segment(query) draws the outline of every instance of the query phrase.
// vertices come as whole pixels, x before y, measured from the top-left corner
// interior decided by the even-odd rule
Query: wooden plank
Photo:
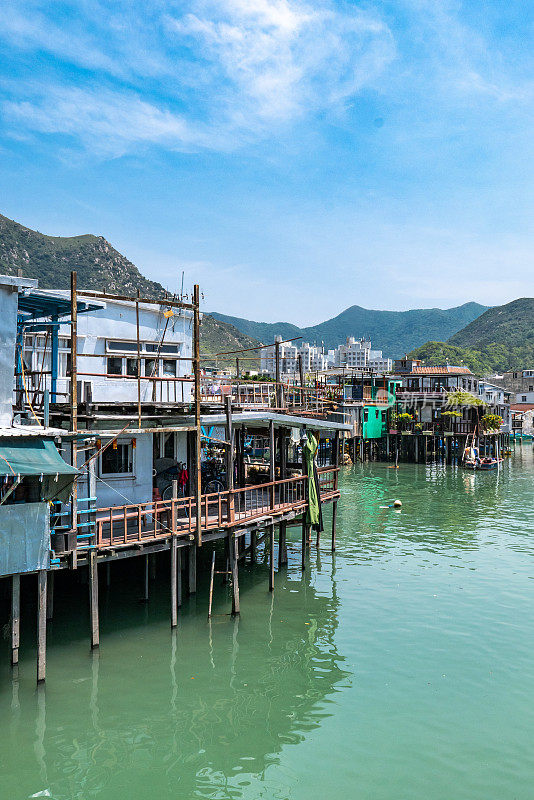
[[[98,568],[97,555],[96,551],[92,550],[89,555],[89,581],[90,603],[91,631],[91,649],[99,648],[99,610],[98,577]]]
[[[37,590],[38,594],[37,599],[37,683],[41,683],[45,681],[46,673],[46,607],[47,579],[46,570],[40,570],[37,575],[38,585]]]
[[[20,574],[13,574],[12,579],[11,618],[11,664],[14,666],[18,664],[19,658],[20,634]]]

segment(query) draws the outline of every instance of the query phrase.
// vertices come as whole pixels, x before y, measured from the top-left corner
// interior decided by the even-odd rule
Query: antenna
[[[180,298],[183,303],[183,297],[184,279],[184,270],[182,270],[181,287]]]

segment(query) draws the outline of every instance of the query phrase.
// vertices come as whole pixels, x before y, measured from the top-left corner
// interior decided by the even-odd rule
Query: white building
[[[77,350],[78,394],[80,402],[90,399],[96,402],[136,402],[138,397],[137,373],[138,363],[136,304],[129,301],[106,300],[96,302],[90,297],[91,304],[99,306],[96,310],[78,316]],[[184,382],[177,379],[192,375],[192,334],[193,316],[191,310],[172,308],[155,303],[139,305],[139,326],[142,402],[189,402],[191,397],[191,382]],[[45,374],[50,371],[51,357],[50,343],[44,333],[27,333],[24,342],[24,359],[29,370]],[[59,358],[57,384],[58,400],[66,400],[69,392],[70,348],[70,325],[62,324],[59,329]],[[45,294],[69,297],[69,292],[43,292]],[[84,300],[83,292],[79,292],[79,299]]]
[[[292,378],[299,372],[298,357],[302,360],[302,368],[305,373],[344,368],[351,370],[371,370],[379,372],[390,372],[392,368],[392,359],[384,358],[381,350],[372,350],[370,340],[348,337],[346,343],[326,352],[323,346],[312,345],[306,342],[297,347],[289,343],[281,343],[281,337],[275,337],[280,343],[280,371],[282,378]],[[271,346],[261,350],[261,369],[272,377],[276,375],[275,346]]]

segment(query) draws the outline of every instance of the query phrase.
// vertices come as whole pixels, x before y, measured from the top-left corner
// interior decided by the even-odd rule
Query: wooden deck
[[[114,507],[98,510],[96,522],[96,547],[100,549],[160,540],[175,535],[189,539],[194,535],[196,529],[197,511],[194,497],[185,497],[172,500]],[[202,534],[256,523],[263,518],[280,517],[290,511],[303,511],[307,504],[307,476],[302,475],[295,477],[219,493],[202,495],[200,512]],[[327,467],[318,470],[322,501],[330,501],[338,498],[338,467]]]

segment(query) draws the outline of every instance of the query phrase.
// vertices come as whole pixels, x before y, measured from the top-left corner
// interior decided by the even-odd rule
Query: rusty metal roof
[[[414,367],[409,375],[433,375],[437,376],[446,375],[458,375],[460,374],[473,375],[470,369],[466,367],[446,365],[441,366],[422,366]]]

